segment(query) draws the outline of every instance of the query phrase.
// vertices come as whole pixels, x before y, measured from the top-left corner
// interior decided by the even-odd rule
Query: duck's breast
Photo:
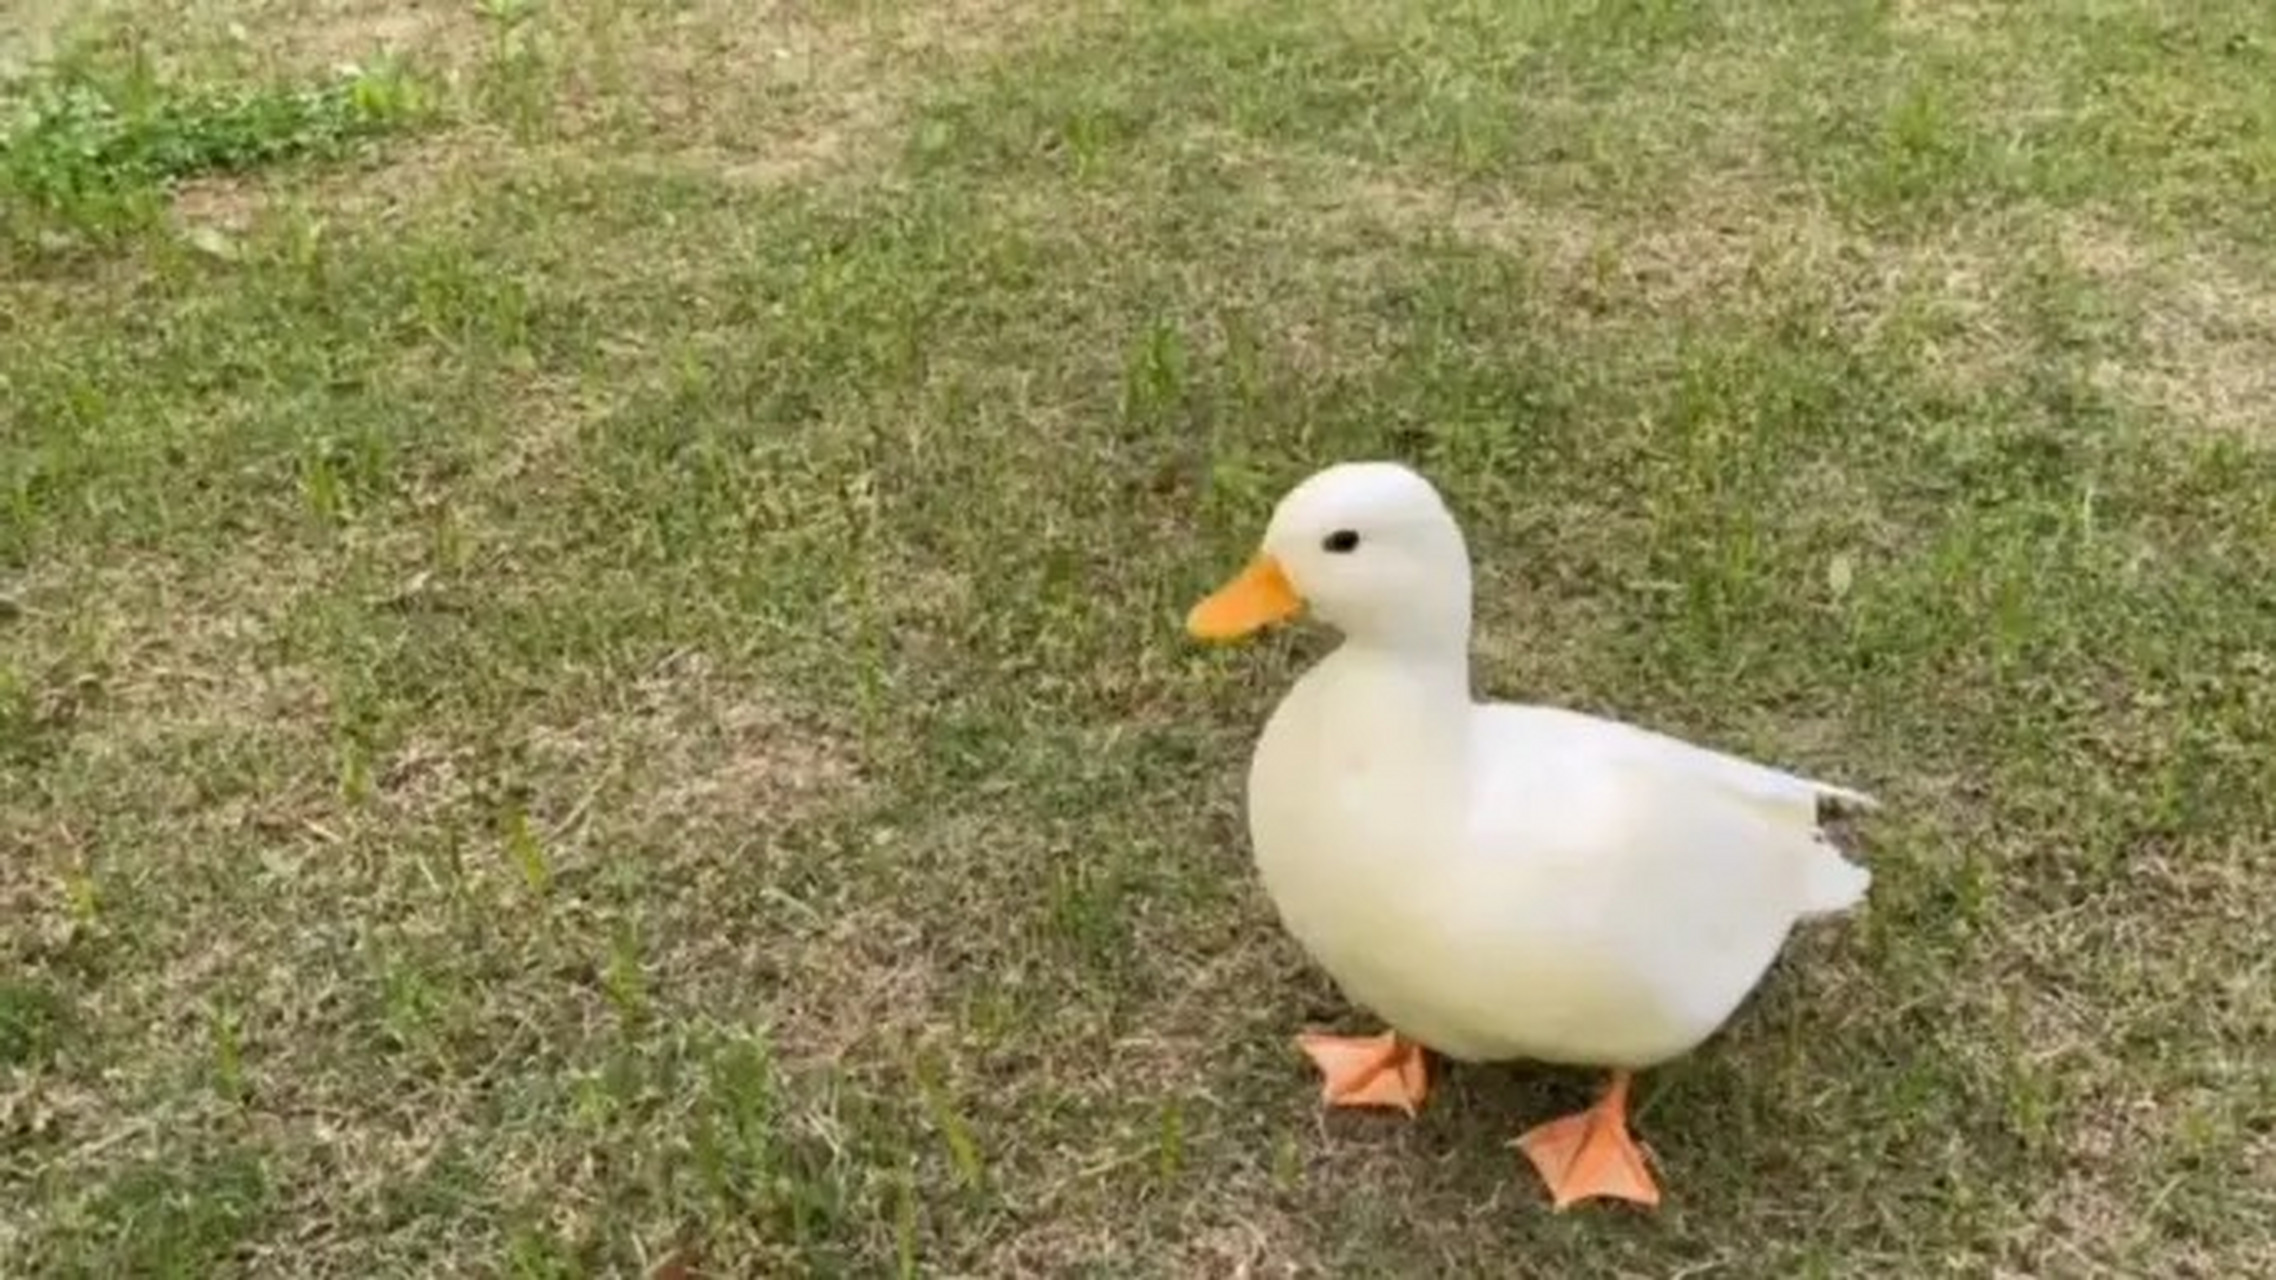
[[[1261,736],[1250,773],[1248,812],[1259,877],[1284,927],[1353,1001],[1435,1048],[1458,1054],[1478,1037],[1461,1025],[1470,1015],[1478,956],[1462,931],[1450,929],[1449,903],[1469,893],[1462,878],[1466,779],[1460,753],[1445,746],[1448,727],[1460,733],[1467,706],[1421,714],[1426,699],[1394,684],[1381,691],[1320,678],[1317,670],[1293,688]]]

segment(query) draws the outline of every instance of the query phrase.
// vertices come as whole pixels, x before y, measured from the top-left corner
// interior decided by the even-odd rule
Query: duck
[[[1340,635],[1340,643],[1296,679],[1266,720],[1248,761],[1246,815],[1254,867],[1279,922],[1348,1000],[1385,1029],[1357,1037],[1306,1029],[1295,1042],[1319,1073],[1325,1106],[1394,1108],[1414,1117],[1430,1089],[1429,1053],[1468,1064],[1522,1060],[1608,1073],[1593,1105],[1530,1128],[1515,1139],[1559,1212],[1591,1198],[1658,1206],[1662,1193],[1628,1124],[1635,1076],[1691,1052],[1732,1018],[1801,922],[1849,913],[1864,900],[1873,878],[1829,839],[1828,818],[1879,808],[1873,796],[1627,723],[1563,707],[1477,699],[1470,680],[1473,568],[1462,529],[1435,485],[1397,461],[1350,461],[1324,467],[1283,494],[1246,566],[1190,608],[1185,629],[1200,642],[1230,643],[1307,614]]]

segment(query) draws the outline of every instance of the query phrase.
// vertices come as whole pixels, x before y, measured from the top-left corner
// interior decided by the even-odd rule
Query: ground
[[[2276,1271],[2276,1005],[2266,905],[2276,829],[2276,10],[2264,4],[1548,4],[822,0],[352,5],[331,0],[122,0],[64,26],[68,5],[25,5],[0,47],[17,105],[68,84],[181,108],[106,152],[87,117],[21,114],[0,185],[0,1270],[10,1274],[1032,1274],[2243,1275]],[[1554,1215],[1508,1139],[1589,1096],[1596,1078],[1524,1064],[1451,1070],[1421,1117],[1323,1115],[1292,1036],[1308,1024],[1372,1032],[1278,930],[1247,863],[1240,784],[1261,718],[1325,637],[1308,627],[1225,652],[1189,642],[1181,611],[1245,559],[1276,494],[1318,464],[1359,455],[1408,459],[1448,492],[1480,561],[1480,689],[1620,715],[1873,791],[1887,806],[1855,831],[1875,892],[1857,917],[1812,926],[1724,1034],[1641,1084],[1638,1119],[1669,1196],[1656,1216],[1598,1204]],[[346,95],[282,97],[345,74]]]

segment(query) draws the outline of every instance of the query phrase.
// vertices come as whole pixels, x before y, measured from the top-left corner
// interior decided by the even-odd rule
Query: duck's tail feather
[[[1871,871],[1847,859],[1828,842],[1821,841],[1805,863],[1800,914],[1805,918],[1841,913],[1855,907],[1865,896],[1872,882]]]
[[[1864,898],[1872,883],[1871,871],[1847,858],[1827,828],[1828,819],[1879,809],[1879,801],[1865,793],[1748,762],[1737,762],[1747,767],[1731,776],[1764,819],[1779,829],[1779,839],[1793,841],[1801,869],[1798,913],[1803,919],[1838,913],[1852,909]]]
[[[1879,810],[1883,806],[1876,797],[1860,791],[1820,781],[1802,779],[1814,790],[1821,813],[1825,811],[1867,813]]]

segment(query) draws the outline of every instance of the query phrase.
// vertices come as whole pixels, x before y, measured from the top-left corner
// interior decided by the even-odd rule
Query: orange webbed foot
[[[1392,1107],[1414,1116],[1429,1090],[1423,1047],[1390,1031],[1374,1037],[1338,1037],[1315,1032],[1298,1036],[1298,1045],[1320,1070],[1323,1078],[1322,1099],[1327,1105],[1341,1107]]]
[[[1617,1070],[1605,1095],[1589,1109],[1542,1124],[1515,1140],[1547,1185],[1559,1212],[1579,1201],[1595,1197],[1621,1199],[1653,1207],[1660,1202],[1660,1192],[1647,1167],[1646,1157],[1629,1134],[1626,1117],[1630,1073]]]

